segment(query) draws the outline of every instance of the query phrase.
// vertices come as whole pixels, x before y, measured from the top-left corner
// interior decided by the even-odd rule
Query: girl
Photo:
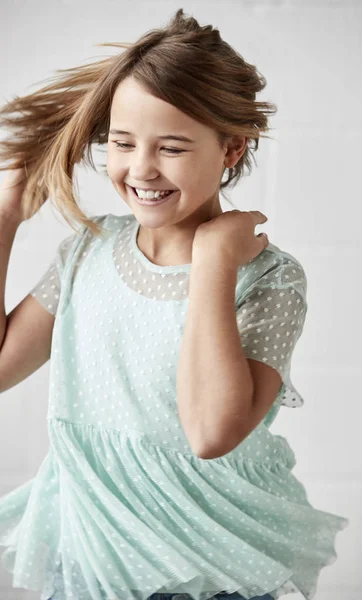
[[[147,33],[135,44],[110,44],[127,48],[126,52],[68,72],[40,91],[8,103],[2,111],[3,122],[17,134],[2,143],[2,160],[10,160],[14,176],[5,182],[0,196],[1,276],[0,384],[2,392],[27,377],[51,357],[48,420],[50,449],[35,477],[0,500],[0,542],[5,548],[2,563],[13,575],[13,586],[41,591],[41,599],[66,600],[193,598],[276,599],[290,592],[299,592],[308,600],[314,598],[320,569],[336,560],[335,535],[350,522],[346,518],[318,510],[309,503],[305,489],[291,472],[297,461],[286,439],[268,431],[281,406],[298,407],[304,402],[290,380],[291,357],[306,317],[306,277],[300,262],[253,231],[268,218],[260,212],[221,211],[219,194],[242,176],[262,133],[268,130],[267,117],[276,107],[254,99],[265,86],[265,79],[221,38],[218,30],[186,17],[180,8],[167,27]],[[34,214],[50,196],[66,219],[82,224],[60,246],[48,271],[23,301],[6,316],[4,309],[4,281],[12,243],[19,224]],[[90,152],[94,143],[107,144],[107,173],[114,187],[132,213],[86,217],[79,207],[73,186],[75,165],[85,159],[95,169]]]

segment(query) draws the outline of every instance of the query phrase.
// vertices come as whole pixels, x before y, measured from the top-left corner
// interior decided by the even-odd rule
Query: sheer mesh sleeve
[[[260,277],[251,287],[237,311],[237,324],[246,357],[265,363],[276,369],[281,376],[283,384],[280,390],[281,404],[292,407],[302,406],[304,401],[290,380],[290,367],[293,351],[303,329],[307,309],[306,294],[306,277],[304,271],[299,263],[288,260],[279,260]]]
[[[61,274],[73,243],[75,239],[79,239],[79,234],[74,233],[65,238],[58,247],[54,258],[44,274],[35,286],[31,290],[29,294],[33,296],[47,311],[54,315],[56,314],[60,292],[60,288]]]
[[[74,267],[73,278],[77,275],[82,264],[86,259],[89,248],[93,240],[93,235],[87,235],[88,231],[87,227],[83,225],[78,232],[71,234],[62,240],[58,247],[54,258],[39,282],[33,287],[29,293],[51,314],[55,315],[57,310],[60,296],[62,275],[69,255],[73,248],[79,243],[81,247],[81,254]],[[88,217],[95,223],[103,227],[108,224],[108,218],[114,216],[110,214],[92,216]]]

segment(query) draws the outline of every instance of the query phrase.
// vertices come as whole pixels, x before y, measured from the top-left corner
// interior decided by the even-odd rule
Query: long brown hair
[[[227,169],[227,179],[220,184],[220,191],[225,198],[224,190],[233,182],[233,188],[248,168],[251,173],[253,153],[257,149],[262,132],[268,131],[268,115],[277,112],[276,104],[255,101],[256,94],[266,87],[266,79],[235,50],[221,38],[219,30],[210,25],[202,26],[192,17],[185,18],[183,9],[179,9],[165,28],[152,30],[146,33],[135,43],[105,43],[100,45],[127,49],[121,53],[83,66],[55,71],[60,75],[50,78],[52,83],[31,94],[15,98],[0,109],[0,125],[7,127],[15,134],[8,139],[0,141],[0,171],[26,166],[27,182],[23,196],[23,215],[26,220],[35,214],[47,198],[52,198],[64,218],[74,230],[71,219],[87,227],[97,236],[102,229],[83,213],[77,204],[74,173],[75,165],[82,162],[97,171],[92,155],[93,144],[107,145],[112,98],[119,83],[130,74],[151,94],[173,105],[191,117],[214,129],[221,145],[233,135],[248,137],[246,150],[234,167]]]

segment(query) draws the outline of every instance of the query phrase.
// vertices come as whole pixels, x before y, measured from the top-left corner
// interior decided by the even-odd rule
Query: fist
[[[264,214],[258,211],[240,211],[235,209],[224,213],[198,226],[193,242],[192,253],[193,259],[201,256],[204,258],[208,256],[212,259],[224,261],[226,265],[236,267],[244,265],[251,261],[257,256],[270,244],[266,234],[262,233],[255,235],[255,226],[265,223],[268,219]]]

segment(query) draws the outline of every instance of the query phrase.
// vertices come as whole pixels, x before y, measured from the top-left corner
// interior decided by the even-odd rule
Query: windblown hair
[[[248,168],[251,173],[253,152],[258,149],[259,142],[262,132],[268,131],[268,114],[273,114],[278,110],[274,104],[255,101],[256,94],[266,87],[266,79],[221,37],[218,29],[209,25],[201,27],[193,17],[185,18],[183,9],[179,9],[165,28],[152,30],[146,33],[135,43],[104,43],[100,45],[127,49],[121,53],[83,66],[55,71],[61,74],[45,80],[54,82],[31,94],[15,98],[0,109],[0,126],[8,128],[15,134],[8,139],[0,141],[0,170],[25,167],[27,180],[22,199],[23,219],[30,219],[48,199],[53,199],[61,214],[74,230],[71,220],[88,227],[95,236],[101,234],[101,228],[84,214],[77,203],[74,170],[75,165],[82,162],[96,171],[92,155],[93,144],[107,145],[112,100],[117,87],[124,78],[131,76],[151,94],[171,104],[196,120],[214,129],[221,145],[235,135],[248,137],[246,149],[236,165],[228,170],[228,178],[220,183],[220,192],[225,197],[224,191],[233,181],[233,188]]]

